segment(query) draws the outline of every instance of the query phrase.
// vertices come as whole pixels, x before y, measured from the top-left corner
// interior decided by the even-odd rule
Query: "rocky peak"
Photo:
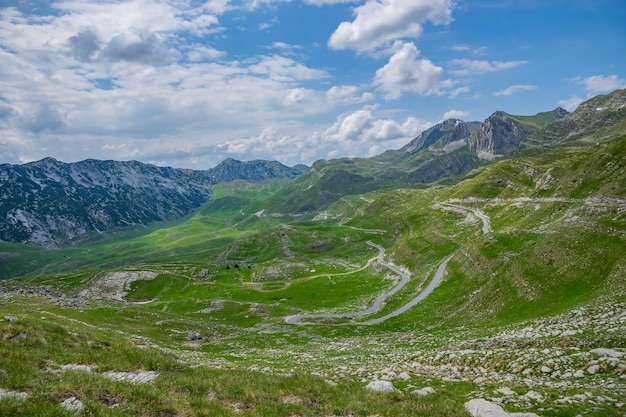
[[[276,161],[256,160],[243,162],[229,157],[214,168],[207,170],[207,174],[215,179],[216,182],[223,182],[232,181],[236,179],[242,179],[252,181],[262,181],[270,179],[291,178],[299,175],[309,168],[301,164],[290,168]]]
[[[521,143],[526,137],[537,129],[529,125],[524,124],[515,119],[508,114],[502,111],[496,111],[483,122],[478,130],[473,134],[468,143],[470,150],[474,151],[482,159],[490,159],[496,156],[507,154],[518,148]]]
[[[430,146],[439,140],[442,140],[442,145],[468,138],[476,128],[474,121],[468,123],[458,119],[449,119],[431,127],[423,132],[402,148],[402,151],[412,154]]]

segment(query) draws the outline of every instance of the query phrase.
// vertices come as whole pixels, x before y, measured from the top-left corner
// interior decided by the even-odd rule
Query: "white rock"
[[[410,376],[407,372],[403,372],[398,375],[399,380],[400,379],[406,381],[410,380],[411,377]]]
[[[533,413],[509,413],[503,410],[499,405],[491,403],[482,399],[473,399],[466,403],[465,402],[465,407],[472,417],[540,417]]]
[[[515,392],[508,387],[503,387],[498,389],[497,388],[496,392],[502,394],[506,396],[511,396],[516,394]]]
[[[142,384],[150,382],[157,378],[159,374],[152,371],[135,373],[127,372],[119,372],[112,371],[104,373],[104,376],[112,380],[117,381],[124,381],[137,384]]]
[[[372,391],[379,392],[396,392],[397,390],[390,381],[384,381],[376,380],[378,381],[373,381],[369,383],[366,387],[368,389]]]
[[[18,399],[23,400],[27,398],[28,398],[29,394],[25,392],[20,392],[7,390],[0,388],[0,400],[5,399]]]
[[[83,410],[84,406],[82,402],[75,397],[71,397],[64,400],[61,404],[61,406],[69,411],[73,411],[74,412]]]
[[[525,394],[522,397],[526,398],[530,400],[534,400],[538,402],[543,402],[544,400],[543,396],[542,395],[538,393],[533,391],[530,391]]]
[[[586,375],[585,374],[583,370],[577,370],[573,375],[574,377],[578,378],[582,378]]]
[[[592,353],[596,354],[600,356],[607,356],[617,358],[619,358],[625,355],[626,353],[612,349],[604,348],[598,348],[590,351]]]
[[[435,389],[431,387],[424,387],[424,388],[417,390],[412,391],[412,393],[422,396],[425,396],[431,394],[435,392]]]
[[[600,366],[598,365],[593,365],[588,367],[587,372],[590,374],[595,374],[600,368]]]
[[[92,365],[72,364],[61,365],[61,371],[79,371],[90,372],[97,367]]]
[[[553,371],[552,370],[550,367],[544,365],[540,368],[541,372],[545,373],[549,373]]]

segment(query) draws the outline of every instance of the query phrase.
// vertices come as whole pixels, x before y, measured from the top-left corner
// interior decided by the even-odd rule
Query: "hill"
[[[404,148],[373,158],[319,161],[297,178],[258,183],[240,180],[213,185],[211,199],[192,215],[152,230],[86,245],[47,251],[22,245],[0,244],[0,272],[17,277],[0,283],[0,300],[5,318],[0,323],[0,413],[11,415],[66,415],[65,406],[79,402],[84,413],[97,415],[402,416],[480,415],[479,406],[532,416],[624,416],[626,367],[626,257],[626,119],[623,90],[589,100],[563,119],[539,112],[537,119],[497,114],[525,137],[511,141],[515,135],[492,135],[520,145],[505,155],[484,159],[468,148],[484,124],[465,126],[455,120],[432,130]],[[428,183],[395,184],[381,179],[382,165],[409,160],[424,152],[443,157],[446,145],[474,156],[479,164],[465,174]]]

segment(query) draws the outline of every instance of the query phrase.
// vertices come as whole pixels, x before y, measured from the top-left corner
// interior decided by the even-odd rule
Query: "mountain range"
[[[623,123],[625,91],[621,90],[607,96],[599,96],[584,103],[572,114],[560,108],[530,116],[517,116],[497,110],[481,123],[450,119],[437,124],[423,132],[400,149],[387,151],[373,158],[347,158],[317,161],[309,168],[303,165],[288,167],[275,161],[241,161],[227,159],[214,168],[202,171],[159,167],[134,161],[126,162],[89,160],[68,164],[49,158],[22,165],[0,165],[0,215],[7,220],[0,225],[0,241],[30,243],[49,248],[61,247],[77,239],[127,227],[171,220],[190,214],[210,198],[212,187],[218,183],[238,179],[257,181],[286,178],[296,178],[269,202],[275,211],[297,215],[314,214],[344,196],[360,194],[385,187],[402,186],[419,186],[463,175],[478,167],[507,156],[521,147],[548,145],[574,139],[589,132],[606,136],[616,123]]]
[[[202,171],[178,169],[163,167],[132,161],[127,162],[90,160],[73,163],[64,163],[50,157],[42,160],[22,165],[0,165],[0,217],[7,219],[0,224],[0,240],[11,242],[36,244],[46,248],[55,248],[68,244],[75,239],[133,226],[143,226],[151,223],[177,219],[190,213],[206,202],[211,197],[211,186],[219,182],[240,179],[255,181],[293,177],[306,170],[306,166],[287,167],[275,161],[256,161],[242,162],[231,159],[226,160],[214,168]]]

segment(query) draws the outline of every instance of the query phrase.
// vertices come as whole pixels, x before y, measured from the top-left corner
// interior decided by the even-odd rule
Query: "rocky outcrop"
[[[521,143],[529,134],[533,133],[536,129],[528,125],[523,124],[516,120],[506,113],[501,111],[497,111],[484,121],[476,133],[470,138],[468,143],[470,150],[474,152],[482,159],[491,159],[496,156],[501,155],[505,155],[518,148]]]
[[[87,234],[104,233],[114,229],[176,219],[189,214],[207,201],[211,195],[211,186],[218,182],[242,179],[256,181],[297,176],[307,167],[301,166],[290,168],[274,161],[241,162],[229,159],[212,169],[203,171],[186,170],[155,166],[134,161],[101,161],[91,159],[75,163],[63,163],[50,157],[39,161],[21,165],[0,164],[0,218],[6,219],[0,225],[0,240],[18,243],[28,243],[50,248],[57,248]]]
[[[304,165],[297,165],[293,167],[286,166],[276,161],[256,160],[242,162],[229,157],[214,168],[207,170],[207,174],[213,178],[215,182],[226,182],[241,179],[251,181],[262,181],[272,179],[292,178],[299,175],[309,168]]]
[[[401,149],[406,153],[412,154],[424,149],[434,144],[438,141],[444,146],[450,143],[462,141],[464,145],[473,132],[477,130],[480,124],[479,122],[467,122],[457,119],[449,119],[439,123],[424,131]]]

